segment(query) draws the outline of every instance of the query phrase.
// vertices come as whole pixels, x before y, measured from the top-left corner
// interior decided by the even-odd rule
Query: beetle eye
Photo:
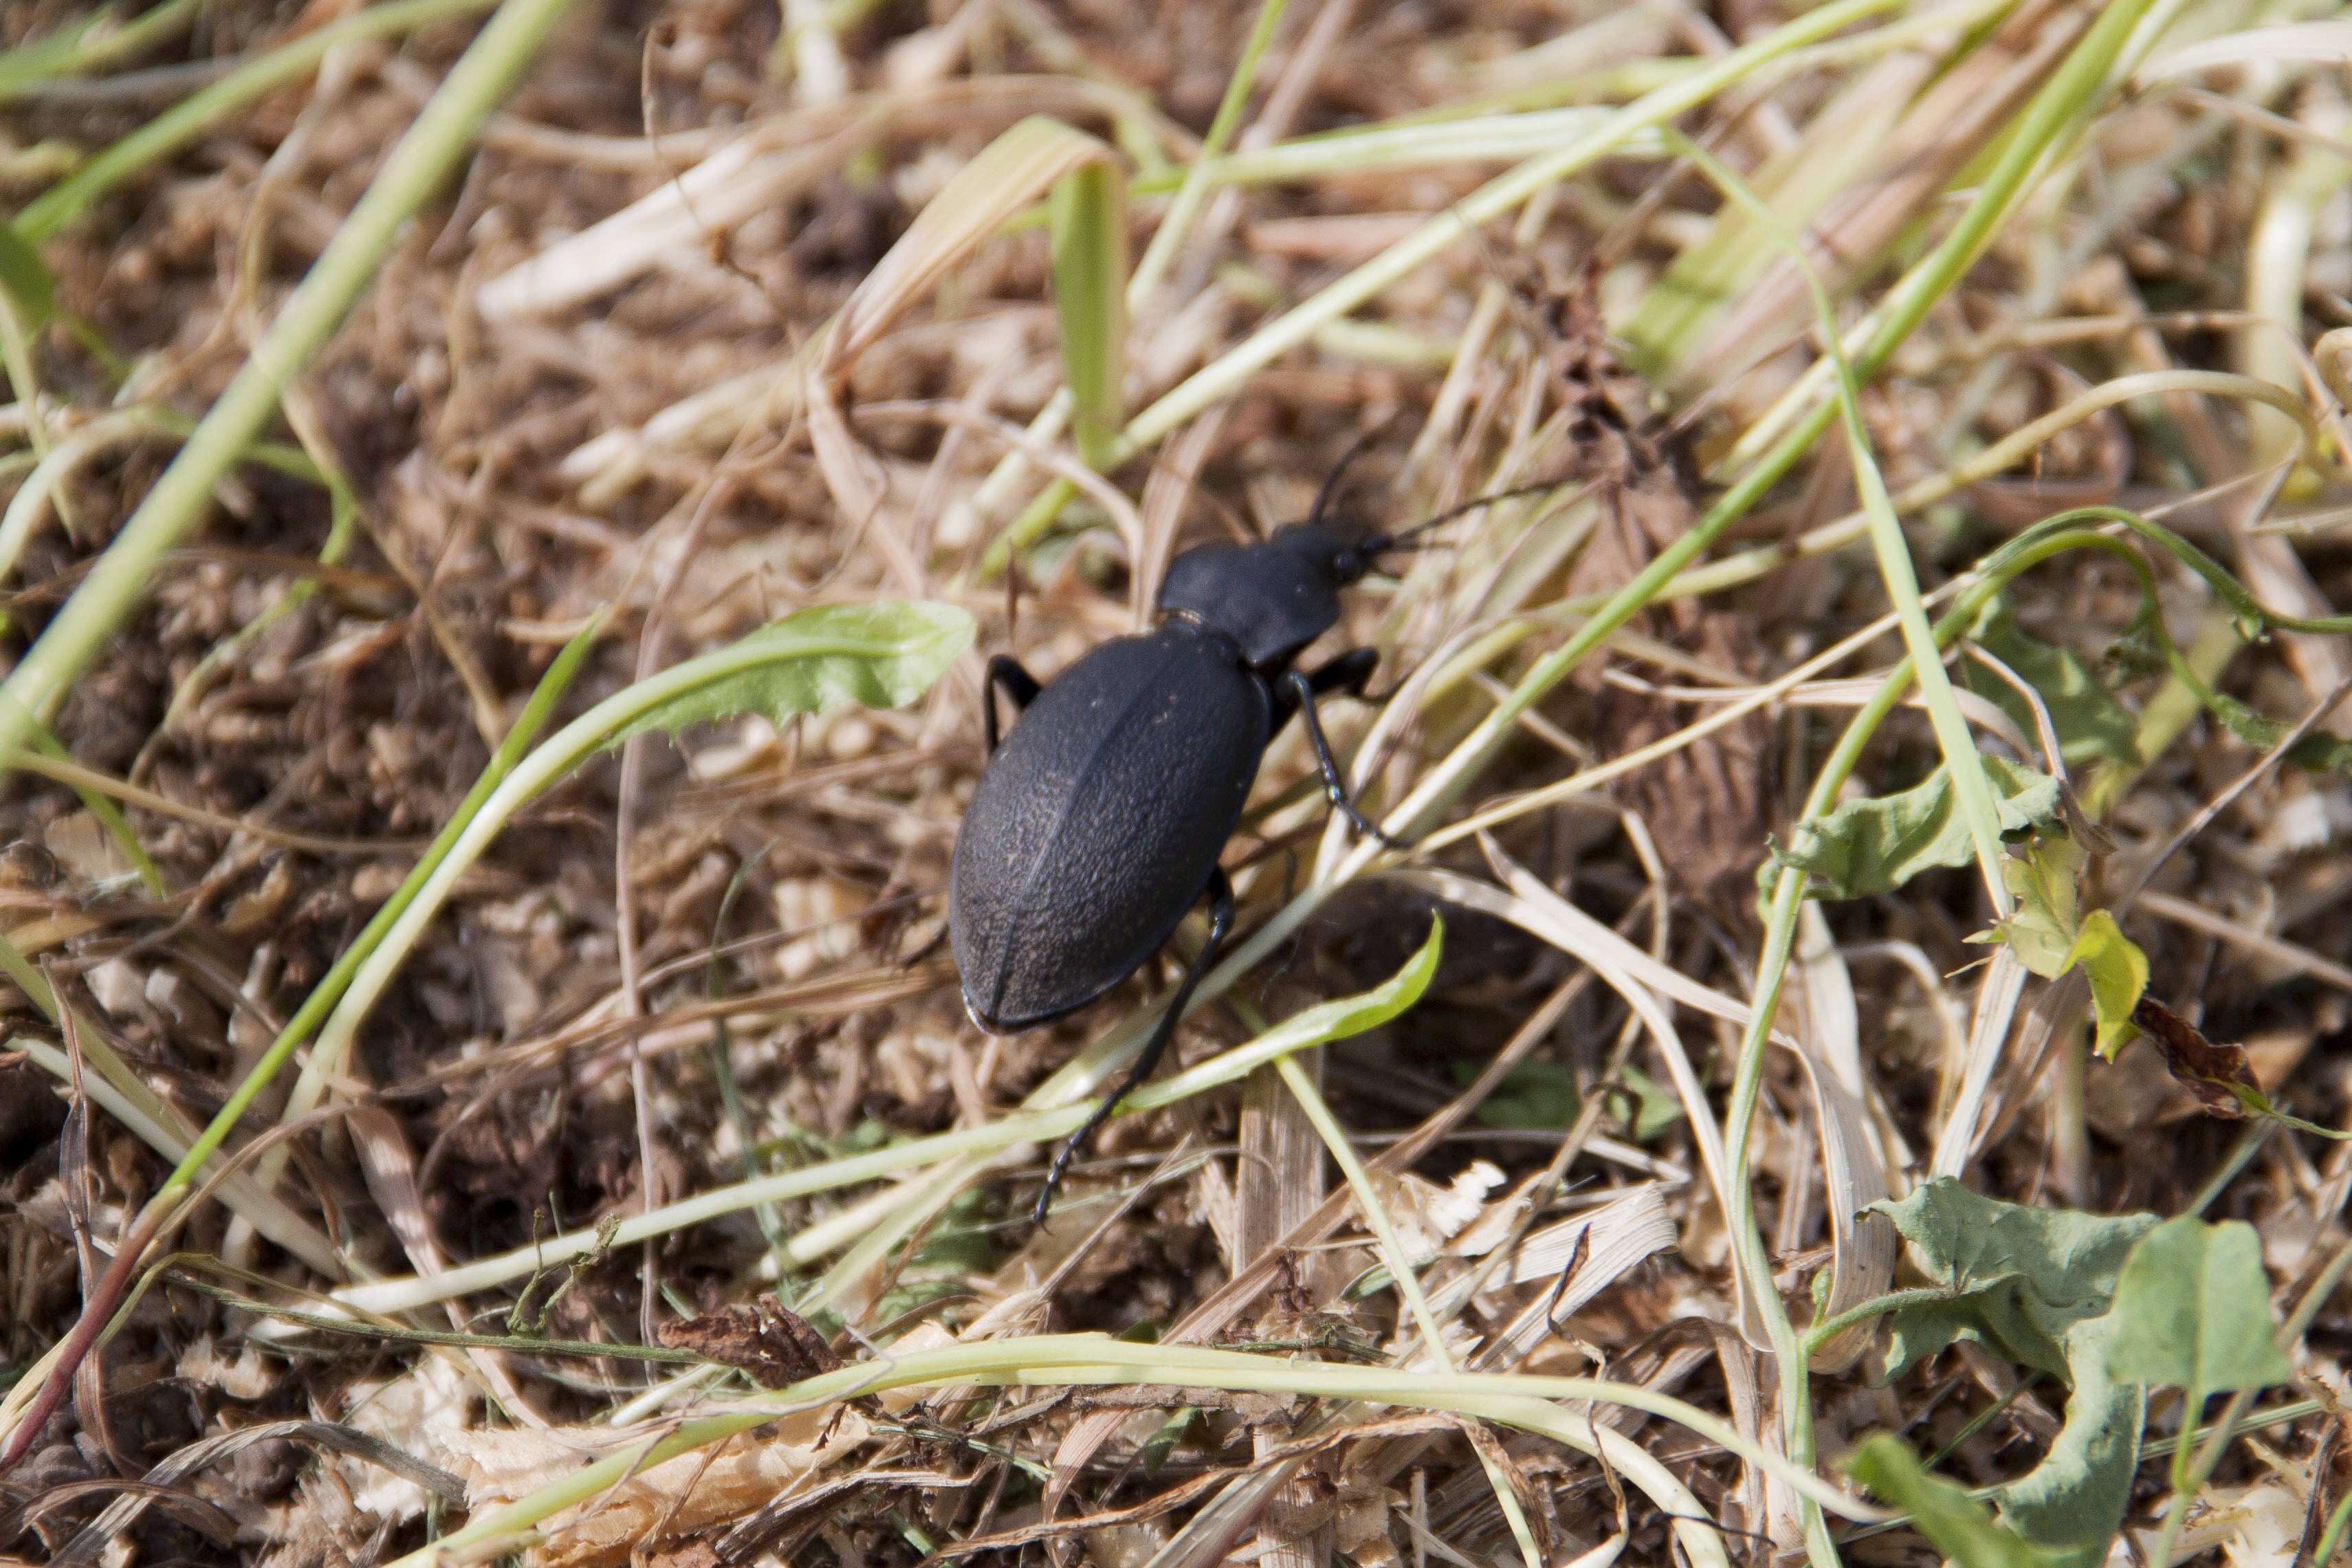
[[[1355,580],[1365,575],[1369,569],[1369,563],[1355,549],[1343,547],[1336,553],[1333,563],[1334,572],[1344,580]]]

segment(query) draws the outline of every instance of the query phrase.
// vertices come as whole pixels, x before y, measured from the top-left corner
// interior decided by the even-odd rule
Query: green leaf
[[[2071,768],[2105,759],[2130,766],[2137,763],[2136,720],[2098,679],[2090,667],[2072,651],[2042,643],[2021,631],[2005,604],[1997,600],[1989,604],[1969,634],[1972,640],[2024,680],[2041,698],[2059,738],[2061,758]],[[1963,684],[2000,708],[2029,737],[2036,735],[2037,724],[2031,705],[2007,680],[1978,661],[1963,661]]]
[[[1528,1060],[1510,1068],[1494,1092],[1474,1111],[1475,1119],[1482,1125],[1501,1129],[1561,1131],[1572,1126],[1581,1104],[1572,1072],[1559,1063]],[[1465,1086],[1475,1079],[1480,1070],[1475,1062],[1457,1061],[1450,1064],[1458,1085]]]
[[[2238,699],[2209,689],[2200,694],[2206,706],[2239,740],[2265,750],[2279,744],[2292,733],[2294,726],[2268,716]],[[2352,773],[2352,740],[2322,731],[2315,731],[2300,738],[2287,752],[2288,760],[2315,772]]]
[[[1055,183],[1049,203],[1055,298],[1072,406],[1072,428],[1078,448],[1090,465],[1100,469],[1111,465],[1124,418],[1126,292],[1129,261],[1126,180],[1119,165],[1108,158],[1075,168]]]
[[[2153,1216],[2103,1217],[2072,1210],[2038,1208],[1982,1197],[1948,1176],[1925,1185],[1902,1200],[1872,1205],[1893,1221],[1929,1280],[1952,1291],[1948,1299],[1904,1308],[1894,1313],[1889,1378],[1960,1338],[1975,1339],[2008,1359],[2072,1382],[2066,1336],[2074,1324],[2106,1312],[2120,1272],[2134,1244],[2158,1223]]]
[[[50,319],[55,310],[55,278],[32,246],[10,224],[0,223],[0,291],[5,291],[27,332],[37,329]]]
[[[1629,1064],[1619,1074],[1633,1101],[1630,1133],[1637,1144],[1646,1144],[1657,1138],[1685,1117],[1679,1096],[1639,1069]]]
[[[655,729],[673,736],[692,724],[756,712],[775,720],[850,703],[878,708],[901,706],[925,693],[973,640],[975,625],[968,612],[950,605],[921,601],[881,601],[867,603],[816,607],[795,613],[751,633],[727,651],[743,656],[742,667],[685,691],[619,727],[604,740],[607,746]]]
[[[2063,833],[2038,834],[2024,853],[2003,860],[2002,877],[2017,904],[2012,915],[1973,940],[1998,940],[2009,946],[2031,973],[2053,979],[2069,967],[2081,927],[2078,904],[2078,880],[2085,854],[2074,840]]]
[[[2210,1224],[2185,1215],[2152,1229],[2133,1249],[2116,1288],[2108,1364],[2116,1378],[2140,1384],[2182,1387],[2197,1395],[2264,1387],[2291,1379],[2294,1370],[2274,1343],[2269,1281],[2262,1262],[2260,1239],[2252,1227],[2239,1220]]]
[[[1892,890],[1928,868],[1969,864],[1975,856],[1968,828],[1959,811],[1948,769],[1940,767],[1925,782],[1896,794],[1844,802],[1822,819],[1800,823],[1785,846],[1774,845],[1774,859],[1806,872],[1816,880],[1813,893],[1831,898],[1852,898]],[[2057,821],[2059,795],[2057,781],[2032,768],[1990,754],[1980,758],[1996,795],[2002,832],[2012,833]]]
[[[1283,1056],[1377,1028],[1401,1015],[1418,1001],[1433,980],[1443,948],[1443,920],[1433,916],[1424,943],[1396,974],[1370,990],[1331,999],[1302,1009],[1245,1044],[1145,1085],[1123,1100],[1119,1114],[1138,1113],[1176,1103],[1208,1089],[1238,1081]]]
[[[1906,1443],[1884,1432],[1866,1438],[1845,1462],[1849,1474],[1882,1500],[1909,1515],[1909,1523],[1957,1568],[2052,1568],[2063,1561],[2058,1554],[2037,1548],[2016,1533],[1995,1523],[1988,1509],[1959,1486],[1927,1473]]]
[[[2144,952],[2124,936],[2110,912],[2098,909],[2084,918],[2063,967],[2082,967],[2092,993],[2096,1030],[2096,1048],[2102,1058],[2111,1061],[2137,1030],[2133,1016],[2149,978],[2149,964]]]
[[[1157,1477],[1171,1453],[1203,1414],[1197,1406],[1182,1406],[1171,1413],[1146,1441],[1139,1454],[1139,1467],[1147,1477]]]
[[[2026,852],[2003,861],[2003,879],[2017,902],[2012,915],[1973,940],[1998,940],[2008,945],[2029,971],[2051,979],[2081,967],[2093,992],[2098,1052],[2108,1061],[2137,1031],[2132,1016],[2147,986],[2149,970],[2145,954],[2124,936],[2111,913],[2101,909],[2082,916],[2078,904],[2078,883],[2084,852],[2063,833],[2037,834]]]
[[[2072,1384],[2063,1427],[2040,1464],[2026,1475],[2000,1488],[1995,1494],[2001,1521],[2034,1545],[2051,1550],[2063,1568],[2096,1568],[2104,1562],[2128,1505],[2138,1464],[2146,1409],[2146,1392],[2139,1385],[2116,1382],[2107,1366],[2108,1317],[2079,1322],[2066,1334],[2065,1348]]]
[[[1974,1339],[2010,1359],[2055,1375],[2069,1385],[2064,1425],[2039,1466],[1997,1492],[2002,1521],[2061,1568],[2096,1568],[2120,1524],[2137,1469],[2145,1412],[2145,1391],[2116,1380],[2107,1367],[2107,1312],[2130,1249],[2158,1224],[2153,1216],[2106,1217],[2013,1205],[1982,1197],[1948,1178],[1927,1184],[1901,1202],[1874,1206],[1893,1219],[1926,1275],[1955,1291],[1949,1299],[1895,1312],[1891,1376],[1960,1337]]]

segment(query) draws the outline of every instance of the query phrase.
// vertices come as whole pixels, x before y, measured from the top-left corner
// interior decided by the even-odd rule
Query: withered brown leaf
[[[844,1364],[823,1336],[803,1319],[770,1296],[746,1303],[730,1303],[713,1312],[658,1326],[658,1336],[665,1346],[693,1351],[713,1361],[746,1372],[764,1388],[781,1388],[840,1367]]]
[[[2247,1115],[2250,1104],[2265,1103],[2262,1090],[2253,1076],[2246,1051],[2240,1044],[2213,1042],[2200,1029],[2152,998],[2143,996],[2134,1009],[2133,1021],[2159,1050],[2170,1076],[2189,1089],[2210,1114],[2234,1119]]]

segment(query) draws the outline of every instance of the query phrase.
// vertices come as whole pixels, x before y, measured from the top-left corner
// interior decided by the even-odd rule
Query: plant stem
[[[1895,1291],[1857,1303],[1841,1312],[1810,1324],[1802,1336],[1802,1345],[1808,1355],[1847,1328],[1887,1313],[1901,1311],[1913,1306],[1929,1305],[1950,1301],[1953,1292],[1941,1287],[1924,1287]]]
[[[2348,1492],[2337,1503],[2330,1514],[2310,1561],[2315,1565],[2324,1565],[2329,1563],[2345,1540],[2348,1526],[2352,1526],[2352,1492]]]

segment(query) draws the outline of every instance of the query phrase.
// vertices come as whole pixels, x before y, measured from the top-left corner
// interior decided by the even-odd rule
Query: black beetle
[[[1331,691],[1361,695],[1379,655],[1369,647],[1340,653],[1309,673],[1296,667],[1298,653],[1340,620],[1339,591],[1361,580],[1383,554],[1415,548],[1415,535],[1506,496],[1489,496],[1400,533],[1351,540],[1323,520],[1339,472],[1332,474],[1305,519],[1256,544],[1203,544],[1175,558],[1157,597],[1157,628],[1097,645],[1044,686],[1009,654],[990,658],[982,697],[988,761],[959,828],[950,876],[949,930],[967,1011],[987,1031],[1017,1033],[1093,1002],[1146,964],[1204,894],[1210,902],[1210,931],[1128,1073],[1057,1154],[1032,1215],[1041,1222],[1070,1161],[1119,1101],[1150,1075],[1233,923],[1234,894],[1218,859],[1239,822],[1268,743],[1295,712],[1305,721],[1328,801],[1361,833],[1380,833],[1350,800],[1313,706]],[[995,693],[1001,686],[1024,716],[1000,748]]]

